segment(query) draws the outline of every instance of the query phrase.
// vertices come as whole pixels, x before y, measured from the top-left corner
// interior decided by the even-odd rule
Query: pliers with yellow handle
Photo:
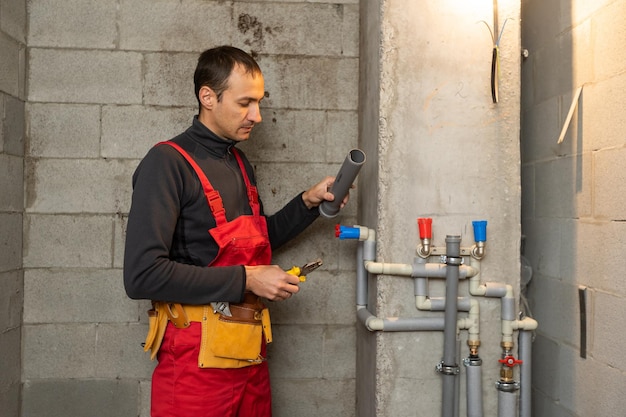
[[[299,277],[300,282],[306,282],[306,275],[311,272],[320,267],[323,263],[322,259],[319,258],[314,261],[307,263],[301,267],[295,266],[290,269],[291,270],[285,271],[289,274]]]

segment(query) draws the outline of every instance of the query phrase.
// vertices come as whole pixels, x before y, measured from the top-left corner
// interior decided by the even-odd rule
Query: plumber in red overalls
[[[200,55],[194,77],[195,92],[200,111],[186,131],[170,140],[159,143],[150,149],[133,174],[133,195],[127,228],[124,267],[124,283],[129,298],[153,300],[149,313],[150,328],[144,348],[159,360],[152,377],[151,417],[271,417],[271,396],[265,345],[271,341],[271,326],[267,309],[261,300],[282,301],[299,292],[299,279],[271,263],[272,251],[298,235],[319,216],[318,206],[325,200],[333,201],[334,196],[327,191],[335,178],[327,177],[306,191],[299,194],[273,215],[266,216],[258,196],[253,168],[237,144],[248,139],[254,126],[261,122],[260,103],[265,96],[264,78],[256,61],[242,50],[227,45],[207,50]],[[164,118],[176,116],[156,109]]]

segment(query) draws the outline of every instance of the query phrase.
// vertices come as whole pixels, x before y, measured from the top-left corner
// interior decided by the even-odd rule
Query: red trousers
[[[267,363],[234,369],[199,368],[198,364],[201,330],[201,324],[193,321],[190,327],[183,329],[177,329],[169,322],[158,356],[158,364],[153,373],[152,384],[151,417],[271,417],[271,396],[269,374]]]

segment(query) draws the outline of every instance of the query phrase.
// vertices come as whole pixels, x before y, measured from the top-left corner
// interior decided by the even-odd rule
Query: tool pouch
[[[260,363],[266,359],[261,356],[262,336],[265,335],[265,343],[271,343],[271,327],[269,323],[269,311],[258,299],[253,303],[230,304],[231,317],[217,313],[206,307],[207,312],[206,319],[202,321],[202,338],[198,363],[199,368],[239,368]]]
[[[155,358],[160,347],[164,336],[168,321],[168,318],[160,306],[160,303],[154,301],[152,309],[148,310],[149,322],[149,330],[144,345],[144,352],[151,350],[151,361]]]

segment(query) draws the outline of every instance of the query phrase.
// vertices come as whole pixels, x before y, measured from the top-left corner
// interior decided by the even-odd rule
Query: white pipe
[[[470,256],[470,266],[477,272],[472,276],[470,277],[469,284],[469,291],[471,295],[480,296],[500,298],[505,296],[507,291],[506,284],[492,282],[482,283],[480,281],[480,260]]]
[[[408,277],[441,278],[446,278],[446,264],[430,263],[425,264],[423,263],[408,264],[396,263],[386,263],[376,262],[370,260],[365,262],[365,269],[369,272],[376,275],[392,275]],[[464,279],[476,275],[479,271],[470,266],[459,265],[459,278]]]

